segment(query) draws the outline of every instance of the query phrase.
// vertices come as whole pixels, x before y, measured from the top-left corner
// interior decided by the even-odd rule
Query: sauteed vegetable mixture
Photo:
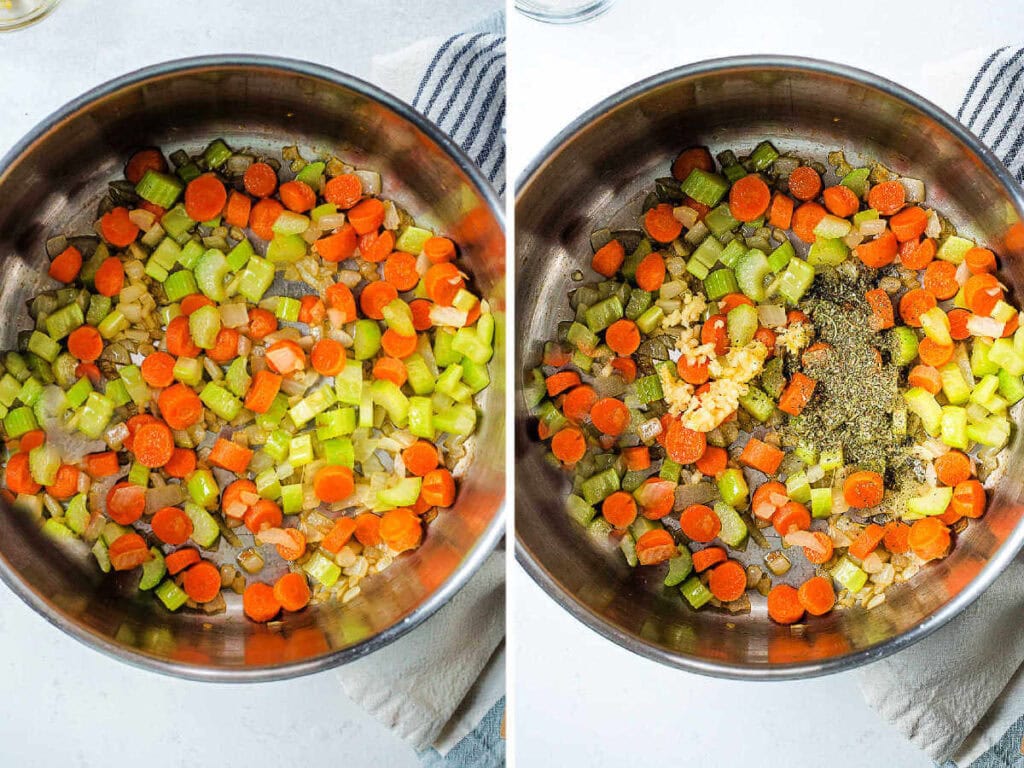
[[[219,139],[195,157],[180,150],[171,155],[172,170],[158,148],[136,152],[101,204],[94,236],[51,239],[49,277],[59,286],[36,295],[28,308],[36,326],[19,334],[19,347],[2,355],[0,407],[6,444],[4,483],[10,501],[38,517],[45,532],[61,540],[84,540],[102,571],[129,571],[171,611],[187,606],[215,613],[226,608],[222,588],[240,592],[246,616],[260,622],[333,596],[347,602],[359,594],[361,578],[387,567],[399,553],[420,547],[426,524],[457,498],[453,470],[468,454],[464,442],[476,427],[475,395],[488,386],[494,321],[487,305],[471,292],[452,240],[420,227],[397,205],[381,196],[381,177],[331,158],[308,162],[291,146],[280,159],[232,149]],[[263,569],[283,574],[268,584]]]
[[[597,541],[616,541],[630,566],[667,568],[664,579],[696,609],[711,603],[735,612],[750,610],[749,589],[762,593],[772,620],[787,625],[841,606],[881,604],[888,586],[911,578],[925,562],[947,556],[959,531],[986,511],[985,481],[1012,432],[1007,410],[1024,397],[1024,330],[998,276],[994,252],[963,236],[926,202],[923,182],[898,176],[882,166],[852,167],[840,151],[828,155],[831,167],[781,154],[766,140],[741,160],[730,150],[713,157],[705,146],[686,149],[644,202],[638,229],[594,232],[591,268],[600,278],[571,292],[573,319],[563,322],[526,384],[526,397],[538,420],[539,438],[550,442],[551,460],[574,473],[568,511]],[[739,554],[752,539],[764,563]]]

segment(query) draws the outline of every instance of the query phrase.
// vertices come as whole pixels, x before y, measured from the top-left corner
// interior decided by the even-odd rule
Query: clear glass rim
[[[563,11],[551,7],[551,4],[534,0],[515,0],[515,9],[529,18],[545,23],[554,24],[571,24],[586,21],[601,15],[610,8],[615,0],[596,0],[581,3],[576,7],[570,8]]]
[[[0,14],[0,32],[14,31],[22,29],[36,23],[44,18],[51,13],[62,0],[41,0],[31,11],[19,16],[5,17]]]

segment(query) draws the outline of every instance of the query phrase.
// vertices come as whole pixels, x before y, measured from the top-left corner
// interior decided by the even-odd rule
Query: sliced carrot
[[[919,387],[927,391],[932,394],[936,394],[942,389],[942,383],[941,374],[936,368],[926,365],[915,365],[908,374],[908,384],[913,387]]]
[[[260,497],[254,482],[250,480],[242,479],[231,482],[224,490],[220,498],[221,509],[225,516],[236,519],[243,519]]]
[[[894,216],[905,204],[905,189],[900,181],[887,181],[875,185],[870,188],[868,194],[868,204],[884,216]]]
[[[51,485],[47,486],[47,491],[50,495],[59,500],[68,500],[78,492],[79,475],[79,471],[76,467],[66,464],[62,464],[58,469],[55,480]]]
[[[423,253],[431,264],[453,261],[456,259],[456,250],[455,243],[449,238],[441,236],[432,236],[424,242],[422,250]]]
[[[381,347],[386,354],[394,358],[401,359],[407,358],[416,352],[418,339],[416,335],[408,336],[404,336],[398,333],[394,329],[388,328],[381,337]]]
[[[768,186],[761,177],[755,174],[748,174],[735,181],[729,191],[729,208],[733,217],[742,222],[751,222],[761,217],[768,209],[771,199],[771,192]]]
[[[986,494],[983,485],[977,479],[968,479],[957,484],[954,490],[951,506],[955,511],[965,517],[972,518],[981,517],[984,513],[986,505]]]
[[[375,231],[364,234],[359,238],[359,251],[363,260],[373,263],[383,262],[393,253],[395,242],[395,236],[391,231],[387,230],[379,233]]]
[[[185,543],[193,533],[193,524],[187,514],[179,508],[169,506],[158,510],[151,519],[151,527],[154,535],[164,543],[173,546],[177,546]]]
[[[642,471],[650,467],[651,463],[649,448],[645,445],[622,448],[622,456],[627,470],[632,471]]]
[[[140,427],[133,436],[131,449],[139,463],[146,467],[155,468],[164,466],[171,458],[174,448],[173,436],[169,427],[162,422],[155,420]]]
[[[872,523],[865,527],[857,537],[853,540],[848,549],[849,554],[861,561],[874,551],[883,540],[885,532],[883,526]]]
[[[767,600],[768,616],[777,623],[784,625],[789,625],[797,623],[803,618],[805,610],[800,600],[798,590],[787,584],[777,584],[770,590]]]
[[[193,220],[202,222],[214,219],[222,213],[227,201],[227,192],[225,186],[215,174],[207,173],[195,178],[186,186],[184,198],[185,211]]]
[[[385,280],[390,283],[400,292],[412,290],[420,282],[420,276],[417,270],[417,264],[416,257],[403,251],[394,251],[385,258],[383,274]]]
[[[650,530],[641,535],[636,543],[636,553],[639,563],[643,565],[655,565],[666,561],[677,555],[678,551],[671,535],[668,531],[662,528]]]
[[[691,464],[699,460],[703,455],[707,446],[706,434],[688,428],[678,419],[673,419],[665,434],[665,449],[671,459],[679,464]]]
[[[46,439],[46,434],[44,430],[40,429],[36,429],[28,432],[21,436],[18,442],[18,446],[17,450],[23,452],[31,451],[32,449],[44,444]]]
[[[889,227],[900,242],[904,242],[917,239],[925,232],[928,220],[928,214],[918,206],[914,205],[905,208],[892,216],[889,220]]]
[[[283,381],[283,377],[270,371],[262,370],[255,374],[245,399],[245,407],[256,413],[266,413],[271,407]]]
[[[348,467],[340,465],[328,465],[321,468],[315,473],[313,481],[313,490],[317,498],[326,503],[334,503],[348,498],[355,491],[353,471]]]
[[[100,218],[100,231],[105,240],[118,248],[125,248],[133,243],[139,235],[140,229],[131,219],[127,208],[119,205]]]
[[[694,542],[707,543],[713,540],[721,530],[721,522],[718,516],[710,507],[700,504],[694,504],[684,509],[680,516],[680,527],[684,535]]]
[[[310,361],[314,369],[323,376],[335,376],[341,373],[346,367],[346,350],[339,342],[326,337],[319,340],[313,347],[310,354]]]
[[[203,351],[192,341],[188,316],[180,315],[175,317],[168,323],[165,333],[165,342],[168,352],[176,357],[196,357]]]
[[[811,517],[810,512],[805,505],[795,501],[789,501],[781,506],[772,517],[772,524],[774,528],[780,535],[784,536],[794,531],[804,531],[809,529],[811,524]]]
[[[595,428],[607,435],[617,436],[623,433],[629,425],[630,419],[629,410],[623,402],[615,398],[607,397],[598,400],[591,409],[591,420]]]
[[[164,465],[163,469],[166,474],[171,477],[184,479],[195,470],[197,461],[195,451],[191,449],[175,447],[172,453],[171,459]]]
[[[163,388],[170,386],[174,379],[173,371],[176,361],[170,354],[158,351],[150,354],[143,359],[141,366],[141,372],[144,380],[152,387]]]
[[[94,285],[97,292],[104,296],[111,297],[118,295],[124,287],[124,272],[123,265],[117,257],[108,257],[100,264],[94,276]]]
[[[984,316],[989,316],[998,301],[1003,298],[1003,291],[996,277],[989,273],[979,273],[968,278],[963,287],[964,292],[963,297],[966,304],[974,313]]]
[[[360,308],[366,317],[378,320],[383,319],[383,308],[398,297],[398,293],[394,286],[384,281],[378,281],[367,284],[363,289],[359,298]]]
[[[10,457],[5,468],[5,482],[7,487],[12,493],[19,494],[36,495],[42,488],[32,477],[29,466],[29,452],[19,452]]]
[[[320,546],[330,552],[336,554],[347,544],[355,532],[356,528],[356,524],[354,518],[342,517],[336,520],[332,528],[320,543]]]
[[[909,536],[910,526],[902,522],[894,521],[886,524],[883,539],[883,544],[888,551],[894,554],[902,554],[909,551]]]
[[[709,317],[702,326],[701,331],[701,344],[715,344],[715,355],[723,355],[728,351],[729,345],[726,317],[721,314],[716,314]]]
[[[68,246],[66,249],[55,257],[50,264],[48,274],[54,279],[66,284],[72,282],[77,278],[82,266],[82,256],[80,251],[73,246]]]
[[[659,253],[651,253],[644,257],[636,268],[635,281],[641,289],[651,292],[658,291],[664,282],[666,271],[665,258]]]
[[[201,420],[204,414],[204,410],[202,402],[193,390],[180,382],[162,391],[158,398],[158,407],[168,425],[173,429],[179,430],[186,429]]]
[[[898,243],[894,234],[888,229],[872,240],[862,243],[854,249],[854,253],[866,266],[877,269],[887,266],[895,261],[898,251]]]
[[[269,585],[259,582],[254,582],[247,585],[243,593],[243,611],[247,617],[256,622],[263,623],[270,621],[281,611],[281,605],[275,594],[274,588]]]
[[[236,474],[241,474],[245,472],[254,454],[252,450],[222,437],[218,437],[208,457],[210,463]]]
[[[456,489],[453,476],[448,469],[441,467],[427,473],[423,479],[421,489],[421,497],[423,501],[433,507],[450,507],[454,504],[456,496]]]
[[[326,302],[330,309],[340,313],[337,323],[329,310],[328,315],[332,317],[332,321],[336,326],[356,320],[358,316],[355,299],[350,289],[343,283],[339,282],[328,287],[324,296]],[[386,295],[391,295],[389,290]]]
[[[431,443],[425,440],[419,440],[401,451],[403,462],[407,470],[415,476],[422,477],[438,467],[440,461],[436,447]]]
[[[783,451],[776,447],[751,436],[745,445],[739,457],[739,462],[772,476],[776,473],[785,455]]]
[[[569,426],[563,428],[554,434],[551,441],[551,448],[556,458],[568,465],[572,465],[582,459],[586,452],[586,441],[582,432],[575,427]]]
[[[951,541],[950,529],[938,519],[930,517],[925,517],[914,522],[910,527],[908,535],[908,545],[910,549],[916,556],[925,561],[942,558],[948,553]]]
[[[324,198],[329,202],[333,203],[343,210],[348,210],[357,204],[362,197],[362,183],[359,177],[354,174],[340,174],[328,180],[324,187]]]
[[[252,204],[252,200],[246,195],[236,191],[232,191],[229,196],[225,211],[224,218],[226,224],[244,229],[248,227]]]
[[[938,480],[946,486],[954,487],[970,479],[972,475],[972,467],[970,458],[964,452],[953,449],[935,459],[934,466]]]
[[[85,468],[87,473],[94,479],[99,479],[116,475],[120,470],[120,466],[116,452],[112,451],[103,452],[90,454],[85,457]]]
[[[950,334],[953,340],[958,341],[963,341],[970,337],[970,332],[966,326],[972,314],[967,310],[959,308],[955,308],[950,310],[947,314],[950,324]]]
[[[791,416],[798,416],[810,401],[817,384],[816,380],[798,371],[793,374],[789,383],[779,399],[778,408]]]
[[[215,338],[215,342],[214,347],[206,351],[207,357],[217,363],[222,364],[226,364],[235,359],[238,355],[238,348],[240,335],[237,329],[222,327]]]
[[[349,210],[348,219],[358,234],[362,235],[378,230],[383,223],[385,215],[384,204],[376,198],[367,198],[358,203]]]
[[[266,198],[260,200],[253,205],[250,214],[250,228],[254,234],[262,240],[269,241],[274,238],[273,226],[284,210],[283,206],[276,199]]]
[[[248,314],[249,336],[255,340],[260,340],[277,330],[278,324],[276,317],[268,310],[257,308],[250,308]]]
[[[546,389],[549,396],[553,397],[567,390],[580,385],[581,381],[579,374],[574,371],[561,371],[547,377],[545,380]]]
[[[355,520],[356,527],[354,536],[363,546],[375,546],[380,544],[381,540],[379,532],[380,522],[380,518],[376,515],[369,512],[358,514]]]
[[[604,499],[601,507],[602,515],[615,528],[623,530],[633,523],[637,516],[637,507],[636,502],[631,494],[624,491],[616,491]]]
[[[942,260],[937,260],[930,263],[925,270],[923,280],[923,287],[930,292],[939,300],[949,299],[956,295],[960,288],[956,275],[957,268],[953,263]]]
[[[644,216],[644,227],[651,238],[660,243],[669,243],[676,239],[682,233],[682,223],[674,217],[672,204],[661,203],[647,210]]]
[[[792,221],[792,229],[799,239],[806,243],[813,243],[815,239],[814,229],[821,220],[827,213],[824,207],[814,202],[805,202],[794,210]]]
[[[620,356],[627,356],[636,351],[640,344],[641,339],[639,330],[635,323],[631,320],[623,318],[614,322],[606,331],[605,340],[609,347]]]
[[[246,512],[243,519],[247,529],[253,533],[257,534],[268,528],[277,528],[281,526],[283,519],[281,508],[274,502],[268,499],[259,499]]]
[[[273,194],[277,187],[278,181],[277,172],[268,164],[261,162],[251,164],[246,170],[243,177],[243,183],[246,190],[249,194],[259,198],[266,198]]]
[[[708,588],[717,599],[723,602],[731,602],[742,597],[746,590],[747,579],[745,569],[737,560],[728,560],[716,566],[709,573]]]
[[[709,568],[718,564],[724,562],[728,559],[726,552],[722,547],[715,546],[705,548],[692,553],[692,562],[694,570],[698,573],[704,572]]]
[[[937,302],[933,294],[921,288],[910,289],[899,301],[899,312],[901,317],[907,325],[914,327],[921,327],[920,317],[925,312],[936,306]]]
[[[430,316],[432,302],[424,299],[414,299],[409,305],[412,315],[414,329],[419,332],[428,330],[432,327],[433,323]]]
[[[317,195],[309,185],[302,181],[294,180],[280,185],[278,192],[280,200],[289,210],[299,213],[304,213],[312,209],[316,204]]]
[[[827,533],[820,531],[811,532],[819,548],[814,548],[810,546],[804,546],[803,549],[805,557],[808,561],[814,564],[823,564],[832,558],[834,551],[834,545]]]
[[[351,225],[347,224],[341,227],[332,234],[317,239],[313,244],[313,248],[323,260],[332,263],[337,263],[352,258],[355,253],[358,241],[355,230]]]
[[[103,338],[97,329],[88,325],[83,325],[72,331],[68,337],[68,350],[71,355],[83,362],[92,362],[98,359],[104,350]]]
[[[997,267],[996,257],[992,251],[986,248],[975,246],[968,250],[964,256],[964,261],[972,274],[976,274],[992,272],[996,271]]]
[[[727,315],[730,311],[738,306],[743,305],[754,306],[754,302],[743,294],[738,292],[729,294],[718,300],[718,314]]]
[[[784,229],[788,229],[791,227],[795,203],[792,198],[780,192],[774,192],[769,210],[769,218],[768,223],[771,227]]]
[[[865,298],[872,313],[872,317],[870,321],[870,326],[873,331],[878,331],[894,327],[894,309],[889,295],[883,289],[877,288],[865,292]]]
[[[834,588],[831,581],[821,576],[814,576],[802,584],[798,590],[798,600],[805,611],[814,616],[821,616],[830,612],[834,607],[836,600]]]
[[[844,481],[844,496],[846,503],[853,507],[861,509],[875,506],[881,502],[884,494],[884,482],[882,477],[879,473],[867,470],[852,472]]]
[[[581,385],[573,388],[567,392],[562,402],[562,414],[573,423],[579,424],[589,418],[592,408],[596,404],[598,397],[594,389],[587,385]]]
[[[631,383],[635,381],[637,376],[637,367],[635,361],[628,357],[614,357],[611,362],[612,367],[626,383]]]
[[[727,468],[728,460],[728,453],[724,448],[708,445],[703,455],[695,463],[696,468],[704,475],[710,477],[716,477]]]
[[[918,356],[923,364],[931,367],[940,368],[952,360],[954,352],[954,345],[950,344],[945,345],[937,343],[929,337],[925,337],[920,341],[918,349]]]
[[[311,597],[311,592],[306,578],[302,573],[290,572],[281,576],[273,586],[273,593],[277,601],[285,611],[296,612],[301,610],[309,604]]]
[[[314,294],[308,294],[300,298],[300,307],[298,317],[298,322],[310,325],[316,325],[322,322],[326,316],[326,308],[323,300],[318,296]]]
[[[404,385],[408,378],[408,373],[405,365],[402,360],[393,357],[381,356],[375,360],[372,371],[373,379],[386,380],[393,382],[396,386],[400,387]]]
[[[196,293],[185,296],[180,303],[181,314],[187,317],[199,309],[206,306],[216,306],[212,299],[202,294]]]
[[[124,571],[133,569],[152,559],[152,555],[146,542],[139,534],[133,532],[123,534],[109,544],[108,557],[112,568],[116,571]]]
[[[125,167],[125,178],[133,184],[138,184],[149,169],[157,172],[163,172],[167,170],[167,164],[161,151],[155,148],[147,148],[135,152],[131,157]]]
[[[830,213],[841,218],[848,218],[854,215],[859,209],[860,201],[854,192],[848,187],[840,184],[826,188],[822,195],[825,206]]]
[[[690,358],[685,354],[680,356],[677,362],[677,371],[680,377],[686,382],[692,385],[697,386],[704,384],[710,379],[709,365],[709,361],[705,360],[698,361]]]
[[[788,179],[789,191],[796,198],[803,201],[809,201],[817,197],[822,187],[821,178],[817,171],[809,166],[800,166],[792,171]]]
[[[685,149],[676,157],[671,167],[672,176],[679,181],[685,181],[694,169],[698,169],[708,172],[714,171],[714,161],[708,148],[703,146],[696,146]]]
[[[450,306],[459,290],[464,287],[465,281],[461,273],[455,265],[449,262],[445,262],[429,267],[423,278],[424,288],[429,298],[436,303],[442,306]]]
[[[184,548],[168,554],[165,557],[165,566],[169,575],[175,575],[201,560],[199,552],[193,548]]]
[[[937,250],[935,240],[931,238],[926,238],[916,245],[912,239],[901,244],[899,253],[901,262],[906,268],[917,270],[923,269],[934,260]]]
[[[142,515],[145,509],[146,491],[143,487],[127,482],[118,482],[108,492],[106,498],[106,507],[107,515],[113,520],[121,525],[130,525],[138,520]]]

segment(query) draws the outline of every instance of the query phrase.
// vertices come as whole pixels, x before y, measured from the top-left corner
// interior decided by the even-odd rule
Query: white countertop
[[[250,686],[203,684],[167,678],[115,662],[60,633],[0,586],[0,765],[47,768],[72,765],[87,768],[130,759],[157,768],[207,764],[212,755],[229,757],[231,766],[284,766],[300,760],[318,765],[413,767],[420,764],[413,750],[353,704],[343,692],[333,672],[292,681]],[[4,153],[37,122],[71,98],[111,78],[152,63],[180,57],[227,52],[259,53],[309,59],[368,79],[371,56],[397,50],[422,37],[453,34],[501,6],[500,0],[445,0],[426,15],[413,13],[417,0],[353,0],[307,3],[260,0],[89,2],[85,0],[65,0],[52,17],[27,30],[0,37],[0,97],[4,118],[0,123],[0,154]],[[297,33],[282,35],[280,30],[290,27]]]
[[[519,766],[552,765],[602,767],[633,765],[644,754],[686,765],[691,755],[719,768],[755,765],[806,767],[861,768],[870,758],[892,768],[928,768],[930,761],[879,720],[862,701],[853,673],[791,683],[744,683],[718,680],[668,669],[615,646],[584,627],[551,601],[518,566],[511,584],[510,637],[514,655],[514,736]],[[1024,6],[1006,1],[979,14],[973,4],[943,0],[926,3],[884,2],[814,5],[796,0],[747,0],[701,4],[671,0],[620,0],[604,17],[573,27],[546,26],[516,15],[510,16],[509,125],[510,178],[514,180],[533,156],[571,120],[605,97],[646,76],[700,59],[751,53],[777,53],[829,59],[875,71],[941,103],[949,98],[943,83],[921,71],[925,61],[943,61],[971,49],[993,49],[1007,42],[1006,35],[1022,28]]]

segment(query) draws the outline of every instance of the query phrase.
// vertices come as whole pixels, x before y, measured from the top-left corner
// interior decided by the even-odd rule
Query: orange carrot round
[[[939,300],[949,299],[956,295],[960,288],[956,278],[956,266],[948,261],[937,260],[930,263],[925,270],[923,281],[923,287],[930,292]]]
[[[341,373],[346,367],[346,350],[339,342],[329,338],[322,338],[313,347],[310,354],[310,361],[314,369],[323,376],[335,376]]]
[[[717,599],[723,602],[731,602],[742,597],[746,590],[747,578],[745,570],[739,562],[734,560],[727,560],[712,569],[709,575],[708,588]]]
[[[324,188],[324,198],[329,202],[333,203],[343,210],[350,209],[358,203],[362,196],[362,183],[359,177],[354,174],[340,174],[327,181]]]
[[[259,198],[265,198],[273,194],[277,187],[278,179],[276,171],[268,164],[261,162],[251,164],[244,174],[243,183],[246,190],[249,194]]]
[[[767,600],[768,616],[777,623],[785,625],[795,624],[804,617],[804,608],[799,598],[798,590],[788,584],[777,584],[770,590]]]
[[[582,432],[575,427],[570,426],[563,428],[554,434],[551,440],[551,449],[557,459],[566,464],[572,465],[582,459],[586,452],[586,441]]]
[[[771,199],[771,193],[766,183],[757,174],[749,174],[738,179],[732,186],[729,193],[729,208],[733,217],[742,222],[754,221],[763,215],[768,209]]]
[[[821,192],[822,183],[821,178],[817,171],[809,166],[800,166],[792,171],[788,179],[789,190],[791,195],[800,200],[805,201],[813,200]]]
[[[950,529],[938,519],[930,517],[926,517],[914,522],[910,527],[908,538],[908,545],[910,549],[916,556],[925,561],[942,558],[947,554],[951,541]]]
[[[405,467],[413,475],[422,477],[438,467],[440,460],[435,445],[425,440],[420,440],[404,449],[401,454]]]
[[[118,248],[125,248],[133,243],[139,235],[140,229],[131,219],[127,208],[120,206],[113,209],[101,217],[100,224],[100,231],[105,240]]]
[[[314,476],[313,485],[314,492],[317,498],[326,503],[332,503],[344,500],[354,492],[354,483],[353,472],[349,467],[338,465],[327,465],[318,470]]]
[[[804,531],[810,529],[811,515],[806,506],[796,501],[789,501],[780,507],[771,518],[774,529],[780,534],[784,536],[796,530]]]
[[[121,482],[114,485],[108,492],[106,498],[106,510],[109,517],[116,522],[122,525],[130,525],[140,519],[145,509],[145,489],[140,486],[126,482]]]
[[[651,253],[646,256],[636,268],[635,281],[641,289],[651,292],[658,291],[665,281],[666,269],[664,257],[658,253]]]
[[[591,409],[591,421],[596,428],[603,433],[614,437],[622,434],[628,426],[630,421],[630,415],[628,407],[621,401],[612,397],[607,397],[598,400]]]
[[[605,340],[609,347],[619,355],[627,356],[636,351],[640,344],[640,333],[635,323],[631,320],[623,318],[614,322],[606,331]]]
[[[172,356],[164,352],[157,351],[150,354],[144,359],[140,367],[143,378],[151,387],[165,388],[174,382],[173,368],[176,362]]]
[[[848,218],[853,215],[859,210],[860,202],[856,195],[850,188],[843,185],[836,185],[826,188],[823,192],[823,198],[825,206],[830,213],[841,218]]]
[[[283,575],[275,583],[273,589],[274,596],[283,609],[290,612],[300,611],[307,606],[312,595],[305,576],[296,572],[291,572]]]
[[[680,515],[680,527],[684,535],[693,541],[704,543],[712,541],[719,533],[721,529],[721,521],[711,508],[702,504],[695,504],[686,508]]]
[[[868,196],[868,204],[884,216],[891,216],[897,213],[905,204],[905,189],[900,181],[888,181],[877,184],[869,189]]]
[[[906,324],[912,327],[921,327],[920,316],[937,304],[935,296],[931,293],[921,288],[916,288],[909,291],[899,300],[899,314]]]
[[[68,352],[82,362],[92,362],[99,358],[103,351],[103,340],[98,330],[92,326],[84,325],[75,329],[68,337]]]
[[[448,469],[442,467],[428,472],[423,478],[421,489],[421,499],[430,506],[446,508],[453,505],[456,497],[456,489],[454,479],[451,473]]]
[[[655,565],[667,561],[678,554],[674,539],[668,531],[662,528],[656,528],[648,531],[641,535],[636,544],[636,553],[639,563],[643,565]]]
[[[644,216],[644,226],[651,238],[660,243],[669,243],[676,239],[682,232],[682,223],[673,215],[673,207],[667,203],[661,203],[647,210]]]
[[[152,533],[164,543],[173,546],[184,544],[193,533],[193,524],[185,512],[176,507],[164,507],[156,512],[151,520]]]
[[[671,459],[679,464],[691,464],[699,460],[703,455],[707,446],[706,434],[688,428],[678,419],[673,419],[665,434],[665,448]]]
[[[714,171],[714,161],[708,148],[703,146],[697,146],[685,149],[676,157],[671,167],[672,176],[679,181],[685,181],[694,169],[698,169],[708,172]]]
[[[805,611],[814,616],[821,616],[830,612],[834,607],[836,600],[835,592],[831,581],[821,576],[815,576],[803,583],[798,590],[798,600]]]
[[[108,556],[112,568],[116,571],[122,571],[134,569],[151,559],[152,555],[145,541],[139,534],[132,532],[121,535],[111,543],[108,549]]]
[[[851,507],[861,509],[875,506],[881,502],[884,494],[884,482],[882,476],[876,472],[864,470],[851,473],[844,481],[844,498]]]
[[[247,585],[243,593],[243,610],[246,616],[252,620],[261,623],[270,621],[281,611],[281,605],[276,596],[272,586],[259,582],[254,582]]]
[[[594,389],[588,385],[579,385],[567,392],[562,402],[563,415],[573,423],[580,424],[590,417],[591,410],[597,402],[598,397]]]
[[[206,173],[192,180],[185,189],[184,201],[186,212],[193,220],[202,222],[214,219],[221,214],[227,201],[227,192],[224,185],[217,176],[211,173]]]

